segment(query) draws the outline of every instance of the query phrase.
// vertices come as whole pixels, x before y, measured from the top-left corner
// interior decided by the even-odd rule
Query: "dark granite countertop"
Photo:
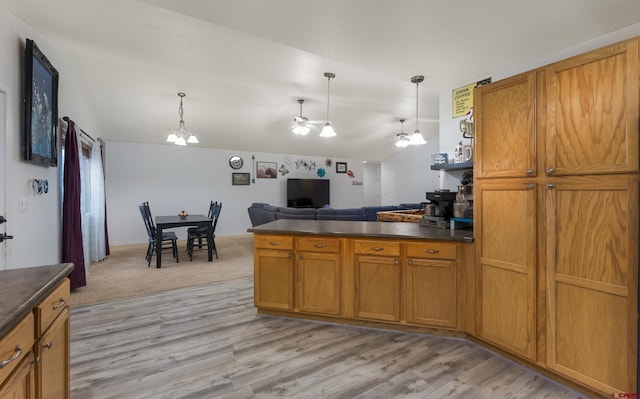
[[[0,272],[0,338],[8,332],[54,290],[62,280],[68,276],[75,267],[71,262],[61,264],[4,270]]]
[[[249,232],[271,234],[319,235],[350,237],[382,238],[403,239],[438,240],[469,242],[473,242],[473,232],[469,230],[453,230],[422,226],[417,223],[397,222],[375,222],[353,221],[309,220],[287,219],[281,219],[257,226],[248,230]]]

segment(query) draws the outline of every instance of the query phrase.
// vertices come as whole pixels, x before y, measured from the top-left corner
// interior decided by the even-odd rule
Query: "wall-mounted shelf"
[[[473,167],[473,162],[472,160],[461,163],[457,163],[435,164],[430,166],[431,170],[455,170],[472,169]]]

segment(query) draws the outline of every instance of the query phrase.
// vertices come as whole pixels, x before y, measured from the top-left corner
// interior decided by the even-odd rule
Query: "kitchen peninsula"
[[[365,325],[376,325],[429,332],[434,328],[443,329],[445,334],[458,335],[467,325],[471,325],[473,314],[464,314],[461,302],[473,299],[468,294],[473,291],[472,271],[474,256],[472,232],[425,227],[415,223],[301,220],[282,219],[253,227],[254,247],[255,305],[261,314],[281,315]]]

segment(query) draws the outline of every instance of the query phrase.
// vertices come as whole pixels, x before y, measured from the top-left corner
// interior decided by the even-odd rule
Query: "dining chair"
[[[157,236],[156,228],[153,219],[148,202],[144,202],[139,205],[139,209],[148,235],[148,245],[145,260],[147,260],[149,266],[150,266],[152,258],[156,250]],[[161,237],[162,243],[162,250],[171,250],[173,256],[178,264],[179,261],[178,256],[177,235],[173,232],[163,232]]]
[[[206,247],[207,243],[207,228],[201,227],[196,227],[187,229],[187,253],[192,261],[193,252],[196,247],[199,249]],[[211,249],[217,260],[218,258],[217,249],[215,243],[215,231],[222,206],[222,203],[211,201],[208,216],[212,221],[212,235],[211,239],[212,245]]]

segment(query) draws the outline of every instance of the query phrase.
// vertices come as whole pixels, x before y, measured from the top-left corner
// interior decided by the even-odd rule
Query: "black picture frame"
[[[345,162],[336,162],[336,173],[347,173],[347,163]]]
[[[34,41],[26,38],[25,54],[23,74],[23,139],[24,160],[40,165],[56,167],[58,163],[57,132],[58,110],[58,84],[59,76],[58,72],[38,47]]]
[[[232,173],[232,185],[250,185],[250,173]]]

